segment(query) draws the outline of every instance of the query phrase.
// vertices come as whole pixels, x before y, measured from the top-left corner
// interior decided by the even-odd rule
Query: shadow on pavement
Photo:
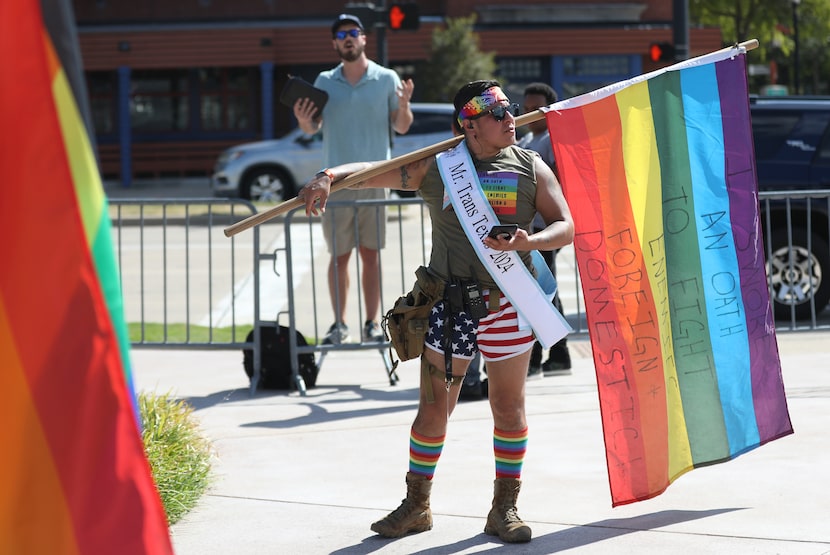
[[[418,402],[418,388],[374,388],[355,385],[326,385],[310,390],[308,397],[298,397],[295,392],[290,395],[284,391],[258,391],[255,397],[250,397],[248,388],[220,391],[204,396],[192,396],[183,398],[197,411],[221,404],[244,402],[273,398],[281,402],[286,401],[292,406],[299,406],[308,408],[308,414],[294,418],[245,423],[240,427],[256,427],[276,429],[283,429],[315,424],[334,422],[356,418],[400,412],[417,408]],[[366,401],[394,404],[349,411],[329,411],[327,407]]]
[[[745,509],[741,508],[725,508],[700,511],[670,510],[621,519],[610,519],[571,527],[555,532],[536,537],[529,544],[521,544],[521,554],[548,554],[560,552],[601,542],[631,533],[657,529],[667,526]],[[499,544],[488,549],[476,550],[475,553],[502,552],[508,544],[501,542],[498,538],[481,533],[473,537],[440,547],[434,547],[413,553],[412,555],[451,555],[459,552],[494,543]],[[380,549],[397,540],[382,538],[378,536],[368,536],[358,544],[335,551],[330,555],[367,555]]]

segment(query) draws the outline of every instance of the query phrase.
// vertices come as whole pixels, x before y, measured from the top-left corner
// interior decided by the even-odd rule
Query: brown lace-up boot
[[[396,538],[412,533],[418,533],[432,529],[432,516],[429,501],[431,491],[432,481],[421,475],[409,472],[406,474],[407,495],[399,507],[384,518],[371,525],[371,530],[382,536],[389,538]]]
[[[491,510],[488,516],[484,532],[489,535],[497,535],[502,540],[509,543],[522,543],[531,541],[531,528],[520,519],[517,513],[516,504],[521,484],[520,480],[512,478],[497,478],[494,483],[494,497]]]

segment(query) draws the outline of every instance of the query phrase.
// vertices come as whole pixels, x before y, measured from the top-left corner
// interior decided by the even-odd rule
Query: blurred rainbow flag
[[[649,499],[663,492],[676,478],[693,468],[725,461],[792,432],[786,401],[766,279],[745,68],[745,51],[730,48],[552,105],[546,115],[560,175],[576,226],[574,246],[580,272],[597,377],[613,506]]]
[[[165,515],[153,482],[140,438],[129,366],[129,351],[106,202],[93,152],[74,18],[69,0],[14,0],[0,3],[0,168],[0,228],[4,240],[0,241],[0,387],[4,397],[0,412],[0,552],[58,554],[172,554]]]

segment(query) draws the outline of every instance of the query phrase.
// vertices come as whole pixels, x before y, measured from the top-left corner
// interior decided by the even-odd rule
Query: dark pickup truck
[[[830,257],[828,217],[830,190],[830,97],[751,97],[750,103],[759,190],[763,193],[782,192],[761,200],[762,228],[767,239],[768,273],[772,289],[774,311],[777,318],[807,319],[811,317],[814,305],[816,315],[830,302]],[[794,191],[810,193],[797,195]]]

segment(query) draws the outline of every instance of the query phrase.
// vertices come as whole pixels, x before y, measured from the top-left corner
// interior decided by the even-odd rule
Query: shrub
[[[209,440],[202,435],[193,416],[193,407],[184,401],[171,398],[170,394],[160,395],[142,392],[139,396],[139,409],[142,427],[142,439],[152,472],[169,524],[174,524],[193,508],[209,485],[212,452],[212,446]]]

